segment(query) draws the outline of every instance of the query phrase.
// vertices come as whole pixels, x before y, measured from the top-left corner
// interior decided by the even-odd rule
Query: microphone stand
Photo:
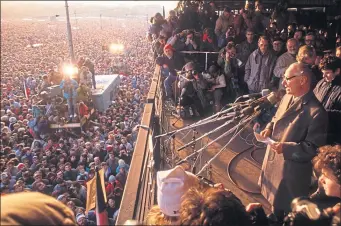
[[[211,163],[212,162],[224,151],[227,147],[235,138],[236,137],[248,126],[256,117],[258,117],[261,112],[262,111],[256,111],[253,116],[249,116],[248,119],[241,123],[237,125],[238,127],[244,124],[243,128],[241,129],[237,132],[230,138],[229,142],[228,142],[210,159],[196,175],[198,175],[202,173]]]
[[[198,122],[192,124],[175,131],[167,132],[167,133],[156,136],[155,137],[155,138],[159,138],[165,136],[172,135],[176,133],[184,130],[193,128],[200,125],[204,125],[202,124],[203,122],[208,123],[213,121],[209,121],[209,120],[219,116],[228,112],[229,111],[234,109],[238,107],[239,106],[233,106],[221,112],[219,112],[213,115],[198,121]]]
[[[226,122],[220,126],[211,131],[210,131],[206,133],[194,140],[193,140],[190,142],[177,149],[177,151],[180,151],[184,149],[185,148],[186,148],[192,144],[206,136],[207,136],[221,129],[229,124],[235,120],[233,119],[231,120],[230,120]]]
[[[244,124],[246,120],[247,122],[249,118],[245,119],[247,120],[243,119],[238,124],[215,139],[211,141],[198,150],[189,155],[185,158],[177,163],[176,165],[179,165],[187,161],[188,161],[188,159],[197,154],[201,152],[210,145],[222,138],[230,134],[239,127],[240,124]],[[234,118],[237,119],[239,118]]]

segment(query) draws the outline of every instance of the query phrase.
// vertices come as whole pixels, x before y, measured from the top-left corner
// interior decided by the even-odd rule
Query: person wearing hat
[[[156,64],[158,64],[161,68],[162,66],[162,74],[166,76],[167,77],[164,82],[165,89],[167,98],[171,98],[173,94],[172,87],[173,83],[177,80],[177,75],[176,70],[181,70],[185,62],[184,63],[184,58],[176,52],[171,44],[166,44],[164,48],[164,55],[156,59]]]
[[[285,51],[283,47],[284,46],[283,43],[283,39],[282,39],[278,36],[277,36],[273,38],[272,43],[273,50],[276,56],[278,57],[282,55]]]
[[[192,187],[199,187],[199,181],[197,177],[193,174],[184,170],[181,166],[177,166],[172,169],[164,171],[158,171],[156,180],[157,184],[157,201],[158,205],[152,207],[147,215],[146,220],[146,225],[179,225],[179,219],[180,213],[181,197]]]
[[[36,192],[23,192],[5,196],[1,198],[1,225],[76,225],[75,221],[75,217],[72,211],[65,205],[58,201],[52,197]],[[25,205],[23,205],[23,200],[25,200]]]

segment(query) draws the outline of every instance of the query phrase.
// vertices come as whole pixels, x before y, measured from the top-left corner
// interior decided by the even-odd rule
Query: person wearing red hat
[[[172,98],[173,93],[172,90],[172,86],[175,81],[176,81],[177,77],[176,69],[177,70],[182,70],[182,68],[185,63],[183,56],[180,55],[176,52],[171,44],[166,44],[164,48],[164,56],[159,57],[156,59],[156,63],[160,66],[162,67],[162,74],[166,76],[168,76],[167,77],[164,82],[165,89],[167,98]]]

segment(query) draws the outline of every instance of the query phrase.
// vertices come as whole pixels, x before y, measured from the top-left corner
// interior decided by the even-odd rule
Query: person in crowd
[[[292,63],[296,62],[296,56],[298,52],[299,43],[296,39],[292,38],[287,41],[286,45],[287,51],[278,58],[273,72],[275,76],[273,77],[279,82],[278,86],[276,81],[274,85],[276,88],[283,89],[282,83],[284,74],[287,69]]]
[[[224,8],[223,14],[217,19],[215,27],[215,30],[214,30],[217,37],[218,47],[218,48],[222,48],[226,40],[226,33],[229,27],[234,25],[234,20],[233,15],[230,8],[226,7],[227,8]]]
[[[307,33],[304,39],[305,45],[315,47],[316,43],[316,37],[314,33],[310,32],[308,33]]]
[[[77,93],[76,91],[78,87],[78,83],[73,79],[68,76],[65,76],[65,77],[60,84],[60,88],[64,91],[64,97],[67,101],[68,107],[68,111],[70,119],[77,116],[76,113],[76,108],[77,110],[76,103]]]
[[[1,197],[1,225],[76,225],[75,217],[71,209],[62,203],[51,197],[37,192],[21,192]],[[25,207],[22,206],[23,201],[25,201]]]
[[[204,192],[194,188],[192,188],[184,195],[181,203],[180,212],[180,225],[240,225],[251,225],[251,222],[245,209],[245,208],[241,202],[232,192],[221,189],[211,188],[205,191]]]
[[[217,63],[222,68],[223,68],[226,84],[226,92],[228,96],[228,99],[232,100],[240,96],[243,92],[244,86],[243,81],[243,77],[239,75],[241,71],[239,70],[242,64],[242,62],[237,58],[236,57],[236,47],[233,42],[231,42],[227,44],[224,58],[220,58]]]
[[[236,57],[243,62],[244,67],[251,53],[257,49],[258,47],[257,42],[254,37],[254,31],[251,29],[247,29],[246,32],[246,40],[241,43],[236,45],[237,54]]]
[[[336,48],[336,51],[335,56],[339,58],[340,60],[341,58],[341,46],[340,46]]]
[[[218,49],[215,33],[214,35],[214,30],[211,28],[205,28],[203,31],[203,33],[200,47],[200,51],[214,52],[219,50]],[[211,60],[208,61],[211,62]]]
[[[270,83],[273,75],[273,71],[277,58],[275,54],[269,49],[269,43],[270,45],[269,39],[265,36],[260,36],[258,43],[258,49],[251,53],[245,66],[245,75],[244,80],[247,84],[249,92],[252,93],[260,92],[264,89],[270,88]]]
[[[340,203],[341,199],[341,176],[340,172],[341,164],[341,145],[330,146],[332,145],[327,145],[319,148],[317,156],[312,160],[314,167],[315,171],[319,174],[319,183],[321,186],[316,193],[315,193],[309,198],[321,208],[325,209],[331,207]]]
[[[303,63],[312,70],[313,74],[312,80],[311,84],[313,89],[319,81],[322,79],[322,74],[318,68],[315,64],[317,56],[315,48],[311,46],[305,45],[301,47],[300,46],[298,53],[296,57],[297,62]]]
[[[165,79],[164,84],[165,89],[167,98],[171,99],[173,94],[172,87],[173,83],[176,81],[177,77],[176,70],[181,70],[184,64],[184,60],[182,56],[175,52],[172,46],[173,45],[167,44],[164,48],[164,56],[157,58],[156,63],[163,68],[164,72],[167,78]]]
[[[283,39],[282,39],[279,37],[274,37],[272,41],[272,45],[273,49],[274,52],[277,57],[281,56],[284,52],[283,43]]]
[[[328,116],[326,112],[320,104],[312,92],[311,83],[312,72],[303,63],[292,63],[286,71],[283,78],[283,85],[286,90],[286,94],[283,98],[273,119],[260,134],[262,137],[269,137],[275,141],[268,145],[262,167],[261,175],[258,182],[261,188],[262,195],[268,200],[272,207],[272,212],[278,222],[283,221],[284,215],[290,211],[290,204],[293,199],[300,196],[307,196],[309,192],[309,187],[312,174],[312,169],[311,160],[316,156],[316,149],[326,143],[326,139],[328,123]]]
[[[219,66],[213,65],[209,68],[208,72],[210,76],[210,78],[206,78],[206,80],[208,84],[208,92],[210,92],[213,94],[214,100],[214,108],[215,112],[219,112],[221,109],[221,107],[222,103],[221,103],[224,92],[224,89],[226,89],[226,82],[224,74]]]
[[[314,90],[316,98],[320,101],[328,113],[329,123],[328,144],[332,144],[337,143],[341,144],[341,90],[341,60],[334,56],[325,56],[322,60],[319,66],[323,74],[323,79],[319,81]]]
[[[299,29],[295,31],[294,36],[293,38],[297,40],[299,44],[299,48],[300,47],[304,45],[304,41],[303,39],[304,35],[304,31]]]
[[[166,42],[167,38],[161,35],[160,35],[157,40],[155,40],[152,44],[152,48],[154,55],[154,59],[156,59],[158,57],[162,56],[164,52],[163,50],[166,44]]]
[[[80,75],[80,79],[79,83],[81,84],[85,84],[87,87],[91,88],[92,86],[92,74],[89,69],[88,67],[84,66],[82,66],[79,73]]]

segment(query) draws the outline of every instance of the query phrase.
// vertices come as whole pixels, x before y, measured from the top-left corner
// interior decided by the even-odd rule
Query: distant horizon
[[[150,16],[155,13],[158,12],[162,13],[162,7],[165,7],[166,16],[170,10],[175,8],[178,1],[68,1],[70,17],[76,14],[84,16],[97,15],[101,14],[106,16],[114,14],[125,14],[123,13],[132,14],[150,14]],[[65,1],[1,1],[1,19],[11,19],[46,17],[57,15],[65,16]]]

